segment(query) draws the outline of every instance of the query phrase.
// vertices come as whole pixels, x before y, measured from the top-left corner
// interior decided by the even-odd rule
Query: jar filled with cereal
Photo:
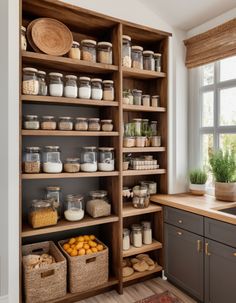
[[[28,67],[24,67],[26,68],[23,68],[23,86],[22,84],[23,90],[23,94],[28,95],[38,95],[39,91],[39,83],[37,75],[38,71],[37,69]]]
[[[97,44],[98,48],[98,60],[96,60],[100,63],[107,64],[112,64],[112,43],[108,42],[100,42]]]
[[[41,149],[38,147],[26,147],[25,150],[23,162],[23,169],[24,173],[32,173],[30,174],[40,173],[41,169],[41,154],[40,156]]]
[[[52,200],[33,200],[31,205],[31,209],[29,215],[29,221],[32,228],[40,228],[48,226],[56,225],[58,220],[58,214],[56,209],[54,208]]]
[[[86,39],[81,41],[82,61],[83,60],[96,63],[96,46],[97,42],[94,40]]]
[[[112,80],[104,80],[103,83],[103,100],[108,101],[113,101],[114,99],[114,81]]]

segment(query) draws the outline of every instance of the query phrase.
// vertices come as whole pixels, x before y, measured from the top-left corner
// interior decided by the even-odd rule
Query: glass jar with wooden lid
[[[114,81],[112,80],[104,80],[103,83],[103,100],[108,101],[113,101],[114,99]]]
[[[38,71],[37,69],[29,67],[25,67],[24,69],[23,67],[23,83],[22,88],[23,94],[28,95],[38,95],[39,91],[39,83],[37,75]]]
[[[153,71],[155,70],[154,53],[153,51],[145,50],[147,51],[143,51],[143,69],[146,70]]]
[[[122,64],[124,67],[128,67],[130,68],[132,64],[131,55],[131,37],[127,35],[123,35],[122,38]]]
[[[143,47],[139,46],[133,46],[131,47],[132,53],[131,52],[132,63],[132,67],[138,69],[143,69]]]
[[[95,63],[96,61],[96,48],[97,42],[95,40],[85,39],[81,41],[81,45],[82,59],[83,60]]]
[[[79,60],[81,59],[81,55],[80,44],[79,42],[73,41],[72,46],[68,54],[68,57],[72,59],[76,59]]]
[[[97,57],[99,63],[108,64],[112,64],[112,43],[108,42],[98,42],[97,47],[98,59]]]

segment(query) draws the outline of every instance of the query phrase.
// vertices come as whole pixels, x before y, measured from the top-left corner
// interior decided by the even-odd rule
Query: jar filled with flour
[[[65,76],[66,80],[64,91],[64,96],[70,98],[77,98],[78,89],[77,86],[77,76],[73,75],[67,75]]]
[[[114,148],[110,147],[100,147],[99,150],[99,157],[98,170],[101,171],[114,171],[115,167],[114,160]]]
[[[72,195],[67,195],[65,206],[64,217],[65,215],[66,220],[71,221],[79,221],[83,219],[84,217],[84,199],[83,195],[78,195],[70,194]]]
[[[61,173],[62,171],[63,166],[60,158],[61,154],[61,152],[59,146],[45,146],[43,154],[43,172],[46,173]]]
[[[91,89],[90,78],[88,77],[81,77],[79,78],[79,82],[78,97],[81,99],[90,99],[91,97]]]
[[[82,148],[81,157],[81,165],[80,167],[82,172],[96,172],[98,167],[97,162],[97,148],[93,146],[89,146],[91,147],[84,147]]]
[[[49,92],[50,96],[61,97],[63,96],[64,87],[63,82],[63,75],[60,73],[53,72],[49,73],[50,80],[49,87]]]

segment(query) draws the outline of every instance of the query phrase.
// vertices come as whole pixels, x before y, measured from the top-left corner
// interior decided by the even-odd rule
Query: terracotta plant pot
[[[215,196],[217,200],[219,200],[227,202],[236,202],[236,182],[232,183],[229,183],[215,182]]]
[[[191,193],[194,195],[196,195],[201,196],[205,194],[205,184],[191,184],[191,182],[189,188]]]

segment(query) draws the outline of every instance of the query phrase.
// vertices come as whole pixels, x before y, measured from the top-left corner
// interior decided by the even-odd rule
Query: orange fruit
[[[98,251],[102,251],[103,249],[103,245],[99,244],[98,243],[97,248]]]
[[[85,241],[89,241],[90,239],[91,238],[87,235],[85,235],[84,238]]]
[[[83,236],[79,236],[78,238],[78,242],[84,242],[84,237]]]
[[[78,255],[81,256],[85,255],[86,252],[84,248],[83,248],[78,251]]]
[[[97,245],[98,244],[94,241],[89,241],[89,245],[92,247],[96,247]]]
[[[89,254],[92,254],[93,253],[91,249],[87,249],[86,252],[87,256]]]
[[[77,244],[75,248],[78,250],[82,248],[83,248],[84,242],[81,242],[77,243]]]
[[[73,249],[77,246],[74,244],[73,243],[70,247],[72,248],[70,249]]]
[[[66,250],[69,255],[73,250],[70,248],[69,248]]]
[[[66,249],[70,248],[70,245],[67,243],[66,242],[63,246],[64,250],[68,250]]]
[[[93,253],[97,253],[98,251],[99,250],[95,247],[92,247],[91,249]]]
[[[71,238],[69,241],[70,246],[71,245],[75,243],[76,241],[76,239],[75,238]]]
[[[88,236],[90,237],[90,240],[95,240],[95,236],[93,235]]]
[[[90,247],[89,244],[85,243],[83,246],[83,248],[87,250],[91,248]]]
[[[71,257],[77,256],[77,250],[73,250],[70,254]]]

